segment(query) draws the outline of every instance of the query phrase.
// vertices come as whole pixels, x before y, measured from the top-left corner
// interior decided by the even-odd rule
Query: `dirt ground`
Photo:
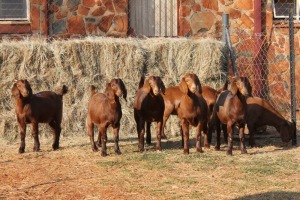
[[[109,156],[101,157],[99,152],[92,152],[87,135],[61,138],[61,148],[57,151],[51,151],[52,138],[41,138],[41,152],[32,152],[33,138],[27,136],[25,154],[18,154],[19,141],[11,142],[0,139],[0,199],[134,199],[263,199],[300,199],[300,150],[298,146],[292,147],[280,148],[278,139],[266,138],[267,142],[261,140],[257,140],[259,147],[248,149],[248,155],[241,155],[236,145],[232,156],[225,156],[225,143],[220,151],[216,151],[212,148],[208,149],[202,154],[197,154],[192,140],[190,154],[185,156],[180,146],[180,137],[170,139],[162,144],[163,149],[161,153],[155,151],[154,146],[147,146],[148,151],[144,153],[137,152],[137,139],[133,137],[127,137],[121,136],[120,147],[123,154],[118,156],[113,153],[113,142],[109,140],[108,150]]]

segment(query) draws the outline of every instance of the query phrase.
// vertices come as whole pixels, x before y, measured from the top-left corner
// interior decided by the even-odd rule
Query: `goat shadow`
[[[269,192],[261,193],[250,195],[245,196],[233,199],[236,200],[271,200],[269,199],[276,200],[280,200],[284,199],[289,200],[299,200],[300,198],[300,193],[298,192],[290,192],[280,191],[277,191],[273,192]]]

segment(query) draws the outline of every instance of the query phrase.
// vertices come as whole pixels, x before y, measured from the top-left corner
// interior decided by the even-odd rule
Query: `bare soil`
[[[132,136],[121,136],[120,142],[122,155],[114,155],[113,150],[113,141],[109,139],[107,157],[101,157],[100,152],[92,152],[87,135],[61,138],[61,148],[57,151],[52,151],[51,146],[52,138],[41,138],[41,152],[32,152],[33,140],[28,134],[26,141],[25,154],[18,154],[19,141],[11,142],[0,139],[0,199],[261,199],[300,199],[300,148],[296,146],[280,147],[280,140],[271,134],[269,136],[257,139],[258,148],[248,148],[248,155],[241,155],[237,142],[232,156],[225,156],[226,144],[222,145],[221,151],[215,151],[213,147],[200,154],[196,153],[193,137],[191,140],[190,155],[183,155],[180,136],[162,141],[163,152],[157,152],[153,149],[155,145],[147,146],[147,151],[143,153],[137,152],[137,138]]]

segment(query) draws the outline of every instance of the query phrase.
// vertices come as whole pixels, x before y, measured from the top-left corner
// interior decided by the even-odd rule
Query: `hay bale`
[[[62,135],[86,134],[85,121],[89,96],[89,88],[92,84],[97,86],[98,91],[102,92],[107,82],[112,78],[119,77],[124,81],[128,91],[128,102],[122,101],[123,114],[120,134],[136,134],[132,104],[141,74],[152,74],[161,76],[167,87],[178,84],[182,75],[187,72],[194,72],[198,75],[202,83],[217,88],[223,84],[226,77],[221,69],[222,63],[222,51],[223,47],[220,42],[210,39],[199,39],[195,40],[183,38],[155,38],[143,40],[89,37],[85,39],[75,39],[64,41],[54,41],[49,43],[41,39],[27,39],[20,41],[1,41],[0,46],[0,96],[1,112],[0,127],[0,136],[10,139],[17,138],[17,124],[15,119],[14,104],[11,98],[11,88],[15,79],[26,79],[31,83],[34,93],[45,90],[57,90],[63,83],[69,87],[69,93],[64,96],[64,110],[62,128]],[[172,118],[167,130],[173,134],[180,129],[172,124],[178,124],[176,117]],[[49,135],[51,130],[42,125],[40,131],[42,135]]]

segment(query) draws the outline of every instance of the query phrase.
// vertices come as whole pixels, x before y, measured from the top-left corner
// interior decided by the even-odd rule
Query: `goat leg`
[[[184,147],[183,145],[184,150],[184,154],[189,154],[189,143],[188,145],[189,141],[189,124],[190,123],[186,122],[187,121],[183,119],[182,122],[183,138]]]
[[[19,151],[20,154],[25,152],[25,145],[26,129],[26,125],[25,123],[21,123],[19,122],[18,124],[19,132],[21,140],[20,144]]]
[[[161,138],[162,124],[164,122],[160,121],[158,123],[157,121],[156,136],[157,143],[156,145],[156,149],[157,151],[161,151]]]
[[[232,123],[227,122],[228,138],[228,145],[226,154],[228,155],[232,155],[233,143],[233,137],[232,139],[233,131],[233,125],[230,124]]]
[[[93,123],[89,123],[88,121],[87,125],[88,133],[90,140],[91,147],[93,151],[93,152],[97,152],[98,150],[98,149],[94,141],[94,125]],[[99,134],[100,136],[100,131]]]
[[[101,152],[101,156],[105,157],[106,155],[107,157],[107,149],[106,144],[107,142],[106,129],[104,126],[103,128],[99,128],[101,135],[101,139],[102,145],[101,149],[102,147]]]
[[[215,150],[220,150],[220,138],[221,126],[220,128],[221,125],[219,120],[217,118],[216,120],[216,134],[217,132],[216,143]]]
[[[37,122],[33,122],[32,125],[32,131],[34,139],[34,144],[33,151],[37,152],[40,151],[40,145],[38,131],[39,133],[38,128],[38,124]]]
[[[243,154],[247,154],[247,151],[245,145],[244,130],[245,125],[243,125],[239,127],[239,135],[240,143],[241,153]]]
[[[54,133],[53,138],[53,142],[52,146],[53,150],[57,150],[59,147],[59,141],[61,130],[60,124],[56,123],[55,121],[51,121],[49,124],[51,127]]]
[[[196,128],[196,151],[200,153],[204,152],[203,151],[201,145],[201,135],[202,125],[203,124],[199,123]]]
[[[139,143],[138,147],[140,152],[143,152],[144,150],[144,139],[145,129],[144,125],[145,123],[143,122],[141,122],[137,124],[138,128],[137,127],[138,131],[139,139]]]
[[[114,137],[115,147],[114,145],[115,154],[120,155],[121,153],[119,146],[118,142],[119,144],[119,129],[120,125],[119,125],[115,128],[114,129]]]
[[[151,145],[151,129],[150,131],[151,126],[151,122],[146,122],[146,141],[147,145]]]

